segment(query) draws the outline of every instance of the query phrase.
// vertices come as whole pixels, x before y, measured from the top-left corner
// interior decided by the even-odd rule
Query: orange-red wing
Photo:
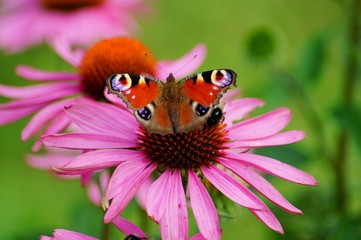
[[[179,83],[182,87],[183,91],[186,96],[204,106],[209,106],[213,103],[216,103],[219,99],[221,95],[221,92],[225,92],[229,88],[231,84],[235,84],[236,78],[236,74],[231,70],[225,69],[220,70],[213,70],[200,73],[189,77],[180,81]]]
[[[204,106],[209,106],[218,99],[218,95],[221,91],[221,88],[217,86],[210,83],[207,83],[198,79],[197,78],[197,82],[194,84],[192,80],[188,80],[183,86],[183,90],[185,95],[191,99],[195,101]]]
[[[138,110],[145,107],[148,104],[157,99],[160,95],[162,84],[163,83],[155,79],[145,77],[140,75],[124,74],[117,74],[110,77],[107,81],[107,85],[110,93],[116,94],[120,97],[126,102],[127,106],[133,110]]]

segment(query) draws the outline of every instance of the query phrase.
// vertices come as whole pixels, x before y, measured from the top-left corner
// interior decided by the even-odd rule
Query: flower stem
[[[139,225],[141,229],[143,229],[144,232],[148,232],[149,230],[149,220],[146,214],[145,213],[144,209],[142,209],[139,205],[138,210],[138,216],[140,216],[140,225]]]
[[[111,227],[110,229],[110,224],[106,224],[102,222],[101,238],[99,239],[105,240],[109,240],[110,238],[110,233]]]
[[[348,0],[349,5],[347,9],[350,13],[348,24],[348,38],[346,62],[345,66],[344,87],[342,95],[343,107],[349,107],[353,105],[355,84],[357,79],[358,67],[358,62],[357,55],[360,50],[358,45],[360,41],[361,5],[361,0]],[[336,179],[335,191],[336,197],[336,210],[342,215],[346,212],[347,200],[346,182],[345,175],[345,171],[347,156],[347,148],[349,140],[349,134],[347,131],[346,126],[342,126],[337,142],[338,144],[333,166]]]

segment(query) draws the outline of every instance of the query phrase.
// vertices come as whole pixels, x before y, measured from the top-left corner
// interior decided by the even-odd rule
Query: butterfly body
[[[215,108],[223,109],[223,101],[221,101],[223,93],[229,88],[231,84],[235,85],[236,75],[232,70],[225,69],[223,70],[213,70],[200,73],[187,77],[177,82],[172,74],[169,75],[165,83],[154,78],[146,77],[141,75],[121,74],[117,74],[112,76],[107,80],[108,92],[116,94],[124,100],[128,108],[132,109],[138,122],[143,126],[151,133],[168,134],[184,132],[188,132],[197,129],[201,129],[211,116]]]

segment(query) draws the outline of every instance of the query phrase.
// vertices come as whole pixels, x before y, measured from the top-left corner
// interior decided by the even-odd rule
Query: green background
[[[361,101],[359,77],[353,87],[352,101],[346,104],[343,91],[347,81],[345,72],[350,59],[348,34],[352,9],[349,5],[351,1],[323,0],[262,0],[252,1],[226,0],[220,1],[192,0],[148,2],[154,13],[137,16],[142,29],[137,37],[150,48],[158,59],[176,59],[199,43],[204,43],[208,50],[207,57],[199,70],[207,70],[215,68],[230,68],[238,73],[238,86],[246,97],[255,97],[267,101],[264,108],[256,110],[256,115],[281,106],[289,107],[293,113],[293,118],[287,129],[299,129],[307,131],[307,136],[302,142],[288,146],[260,149],[258,153],[277,158],[311,174],[318,180],[319,187],[305,187],[269,177],[269,181],[289,200],[303,211],[305,215],[293,215],[282,211],[266,201],[280,221],[286,231],[284,236],[273,232],[265,226],[246,210],[235,206],[229,208],[232,218],[221,218],[223,232],[222,239],[361,239],[361,187],[360,172],[361,168],[360,153],[360,106]],[[33,169],[25,163],[25,156],[29,153],[33,141],[21,142],[20,137],[21,130],[31,118],[28,118],[0,127],[0,239],[37,239],[40,234],[49,234],[56,228],[70,229],[99,237],[102,220],[102,211],[89,203],[85,190],[81,188],[78,180],[61,180],[44,171]],[[19,64],[25,64],[42,69],[76,71],[66,64],[46,45],[33,47],[24,52],[11,55],[0,52],[0,83],[14,85],[26,85],[25,81],[14,75],[14,67]],[[345,192],[337,191],[336,185],[340,183],[340,176],[332,165],[332,161],[338,161],[339,140],[341,132],[347,132],[346,150],[343,158]],[[143,213],[132,203],[123,215],[144,227]],[[152,223],[147,229],[157,237],[157,227]],[[360,54],[358,50],[353,53],[357,62]],[[193,227],[189,230],[193,235],[197,230]],[[338,204],[343,198],[346,204]],[[122,239],[121,234],[113,239]],[[0,98],[4,104],[6,99]]]

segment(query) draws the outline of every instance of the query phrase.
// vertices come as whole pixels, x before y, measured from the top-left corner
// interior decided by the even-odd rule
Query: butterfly
[[[141,238],[135,235],[132,234],[127,236],[122,240],[145,240],[148,238]]]
[[[165,83],[157,79],[148,76],[129,74],[115,74],[109,77],[106,81],[108,89],[108,93],[117,94],[126,103],[127,107],[134,111],[134,114],[139,123],[150,133],[166,134],[179,133],[185,133],[194,130],[203,128],[205,124],[214,125],[222,120],[224,104],[223,93],[227,91],[233,83],[235,87],[237,74],[233,71],[228,69],[218,69],[198,73],[184,78],[177,82],[172,74],[169,74]]]

